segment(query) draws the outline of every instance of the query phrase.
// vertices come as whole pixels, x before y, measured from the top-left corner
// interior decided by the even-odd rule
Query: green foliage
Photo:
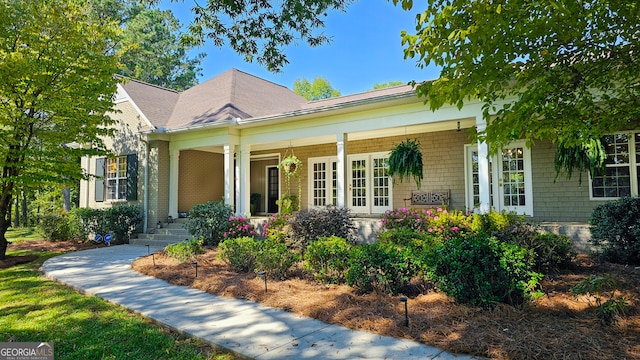
[[[267,239],[261,241],[257,241],[258,247],[258,251],[255,257],[255,269],[261,271],[265,271],[268,277],[280,280],[285,278],[287,273],[300,258],[299,254],[289,251],[286,245],[278,241],[267,238]]]
[[[194,47],[186,41],[189,37],[181,32],[181,25],[170,10],[163,10],[146,7],[140,4],[135,4],[124,2],[126,6],[123,16],[116,20],[120,20],[123,31],[122,39],[119,43],[117,49],[122,51],[120,74],[136,79],[180,91],[184,90],[198,83],[197,75],[202,70],[199,66],[205,55],[202,53],[192,58],[188,56]]]
[[[195,7],[195,17],[189,27],[193,42],[202,46],[207,39],[217,46],[229,46],[249,63],[255,60],[269,70],[278,73],[288,61],[283,49],[295,43],[305,42],[311,47],[329,43],[330,38],[318,29],[324,28],[324,19],[330,11],[344,11],[351,1],[341,0],[329,0],[317,1],[299,0],[289,1],[280,6],[274,6],[268,3],[236,2],[230,2],[214,0],[208,0]]]
[[[185,228],[193,235],[198,238],[202,238],[205,245],[216,245],[225,237],[224,235],[230,228],[230,219],[233,215],[233,209],[221,201],[209,201],[205,203],[196,205],[189,211],[189,217],[185,223]]]
[[[39,217],[37,227],[38,231],[49,241],[63,241],[71,238],[71,234],[70,223],[68,214],[60,211],[56,213],[50,213]]]
[[[289,245],[298,250],[304,252],[309,243],[323,237],[337,236],[353,242],[355,238],[355,230],[356,228],[348,208],[341,208],[331,205],[324,207],[298,211],[295,215],[294,219],[290,222],[292,243]]]
[[[295,79],[293,86],[293,91],[299,95],[310,101],[325,99],[340,96],[340,91],[334,89],[326,78],[322,77],[315,77],[312,83],[306,79]]]
[[[381,220],[383,230],[404,230],[424,235],[437,236],[446,239],[466,233],[472,230],[473,223],[470,217],[459,211],[451,211],[438,207],[439,208],[417,209],[412,209],[400,208],[393,210],[386,211]]]
[[[253,272],[256,267],[256,259],[259,249],[259,242],[250,237],[244,237],[240,238],[230,238],[223,241],[219,244],[219,258],[225,261],[233,271],[240,272]]]
[[[112,243],[116,244],[129,243],[130,237],[136,230],[143,220],[143,216],[141,206],[137,205],[117,205],[111,208],[104,209],[104,217],[106,222],[105,227],[105,232],[112,233],[114,236]]]
[[[585,295],[590,306],[594,306],[591,302],[592,297],[595,299],[596,311],[598,315],[605,323],[609,324],[617,317],[625,315],[629,305],[626,298],[619,296],[615,296],[615,292],[617,288],[616,282],[612,275],[608,274],[604,277],[597,277],[591,276],[583,280],[570,290],[575,295]],[[608,299],[603,302],[604,298]]]
[[[525,223],[524,215],[518,215],[514,212],[501,212],[491,211],[489,212],[480,214],[476,213],[473,214],[473,228],[475,232],[479,232],[490,235],[503,231],[510,226],[517,226]]]
[[[167,255],[176,259],[183,263],[189,261],[195,260],[197,255],[205,252],[202,246],[203,242],[202,239],[193,238],[189,240],[167,245],[164,249]]]
[[[288,224],[294,219],[293,215],[281,212],[273,215],[268,219],[263,229],[262,237],[276,239],[280,242],[289,243],[290,231],[290,227]]]
[[[376,83],[373,85],[373,89],[375,90],[377,89],[381,89],[398,86],[405,84],[404,82],[397,80],[399,81],[395,81],[394,80],[390,81],[381,83]]]
[[[636,86],[639,80],[640,64],[636,56],[640,51],[637,23],[638,10],[636,1],[532,1],[525,3],[514,0],[497,1],[436,0],[421,3],[414,33],[403,31],[402,36],[405,58],[415,58],[419,67],[435,66],[441,70],[438,79],[417,84],[416,91],[434,110],[451,104],[461,107],[467,102],[480,101],[483,106],[483,115],[488,125],[476,135],[487,142],[491,151],[497,151],[512,140],[523,138],[531,142],[545,138],[570,147],[584,142],[575,134],[586,134],[585,138],[595,139],[617,131],[638,128],[640,117],[640,87]],[[414,0],[392,0],[406,9],[412,9]]]
[[[605,149],[600,139],[596,138],[590,138],[578,143],[574,145],[568,145],[563,141],[558,144],[554,159],[555,175],[555,180],[560,174],[564,172],[567,178],[571,178],[574,169],[580,172],[579,182],[581,182],[582,176],[582,172],[588,171],[591,176],[595,176],[597,171],[602,171],[604,167],[607,154]]]
[[[416,264],[412,263],[411,251],[407,248],[403,249],[393,244],[379,242],[372,244],[366,244],[354,247],[349,262],[349,267],[345,275],[347,285],[358,287],[361,292],[369,292],[376,290],[393,295],[397,294],[399,289],[408,284],[411,279],[419,272]]]
[[[408,181],[413,177],[418,189],[420,189],[421,181],[423,178],[423,161],[419,141],[407,139],[394,147],[391,151],[388,161],[388,165],[387,172],[388,176],[399,179],[401,183],[405,179]]]
[[[524,223],[518,224],[510,225],[504,229],[494,233],[494,236],[503,242],[511,243],[533,251],[535,262],[534,270],[543,273],[555,272],[561,269],[570,267],[575,253],[572,248],[572,244],[571,239],[564,235],[560,235],[547,232],[538,226]]]
[[[597,206],[593,211],[589,220],[590,224],[591,236],[590,242],[603,249],[603,257],[607,260],[615,263],[630,264],[640,264],[640,198],[625,197],[614,201],[609,201]]]
[[[79,162],[72,160],[87,155],[106,155],[103,139],[114,131],[108,128],[113,122],[107,114],[111,112],[113,104],[110,94],[114,94],[118,80],[112,76],[117,72],[118,58],[109,47],[119,34],[118,24],[94,21],[79,3],[59,0],[39,0],[29,1],[1,0],[0,5],[0,95],[2,105],[0,109],[0,207],[0,259],[4,259],[6,248],[5,233],[9,224],[8,215],[12,198],[18,184],[24,191],[55,183],[67,185],[84,177]],[[62,145],[73,142],[92,146],[77,148]]]
[[[532,252],[513,244],[503,243],[494,238],[488,238],[482,235],[453,238],[436,251],[430,264],[432,280],[436,281],[440,290],[460,302],[486,307],[498,302],[502,302],[514,305],[521,304],[526,300],[538,296],[538,283],[542,278],[541,274],[533,272],[534,259]]]
[[[121,204],[110,208],[100,209],[76,208],[67,213],[58,210],[51,213],[45,214],[39,217],[37,226],[40,232],[49,240],[85,240],[94,234],[103,234],[111,233],[114,237],[112,243],[117,244],[128,243],[132,234],[136,232],[143,219],[142,211],[140,205],[133,205]]]
[[[334,235],[329,237],[322,237],[310,243],[307,247],[303,257],[305,269],[310,270],[316,279],[330,283],[340,283],[344,281],[344,272],[348,267],[349,259],[352,249],[352,245],[345,239]]]
[[[276,205],[279,207],[280,213],[287,214],[292,214],[299,210],[299,197],[295,195],[286,195],[281,197],[282,198],[276,201]]]

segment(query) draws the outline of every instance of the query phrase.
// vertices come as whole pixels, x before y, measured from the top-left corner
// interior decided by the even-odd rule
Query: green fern
[[[591,138],[577,145],[568,145],[563,141],[558,144],[554,160],[555,175],[556,180],[560,174],[564,172],[567,178],[571,178],[574,169],[580,172],[579,182],[581,183],[583,171],[588,171],[592,177],[597,173],[595,172],[604,170],[604,165],[607,155],[606,151],[600,139],[595,139]]]
[[[419,142],[415,140],[406,139],[406,140],[397,145],[392,150],[388,162],[388,175],[394,178],[398,178],[402,183],[405,179],[410,181],[412,177],[416,184],[418,189],[420,189],[421,181],[423,178],[423,165],[422,154]]]

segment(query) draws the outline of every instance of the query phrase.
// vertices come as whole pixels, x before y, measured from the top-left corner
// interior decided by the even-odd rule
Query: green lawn
[[[9,228],[5,235],[7,240],[17,244],[24,241],[37,240],[43,240],[44,236],[39,233],[32,227],[27,227],[25,228]]]
[[[108,303],[94,296],[83,296],[67,287],[46,279],[39,274],[37,269],[47,258],[57,255],[56,253],[39,253],[40,257],[36,262],[0,270],[0,342],[12,341],[31,342],[50,341],[54,343],[55,360],[72,359],[217,359],[231,360],[236,358],[228,354],[212,352],[210,348],[195,340],[181,337],[149,322],[142,317],[133,313],[122,307]],[[24,255],[29,253],[24,251],[8,251],[7,255]]]

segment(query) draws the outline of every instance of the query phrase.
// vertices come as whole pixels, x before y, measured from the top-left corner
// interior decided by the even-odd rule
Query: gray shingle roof
[[[308,101],[287,88],[235,69],[231,69],[205,82],[195,86],[181,93],[178,101],[172,113],[167,127],[175,129],[193,125],[212,123],[238,117],[243,119],[281,113],[300,109],[301,105]]]
[[[411,86],[406,85],[376,90],[345,96],[309,102],[289,89],[285,87],[235,69],[231,69],[211,79],[180,93],[157,86],[134,80],[130,80],[123,85],[126,91],[153,125],[159,128],[179,129],[197,125],[210,124],[235,118],[246,119],[291,114],[301,111],[321,111],[328,108],[337,107],[364,101],[381,101],[397,96],[406,96],[413,92]]]
[[[142,112],[153,125],[157,127],[165,127],[179,97],[179,93],[173,90],[168,89],[136,80],[130,79],[126,79],[122,85],[127,93]]]

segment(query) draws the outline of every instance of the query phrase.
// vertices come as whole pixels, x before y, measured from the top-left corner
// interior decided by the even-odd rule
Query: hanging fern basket
[[[407,139],[394,147],[391,151],[388,162],[388,175],[395,179],[398,179],[401,183],[405,180],[409,181],[413,178],[419,190],[421,186],[421,181],[423,178],[423,165],[422,154],[419,143],[416,138],[413,140]]]

